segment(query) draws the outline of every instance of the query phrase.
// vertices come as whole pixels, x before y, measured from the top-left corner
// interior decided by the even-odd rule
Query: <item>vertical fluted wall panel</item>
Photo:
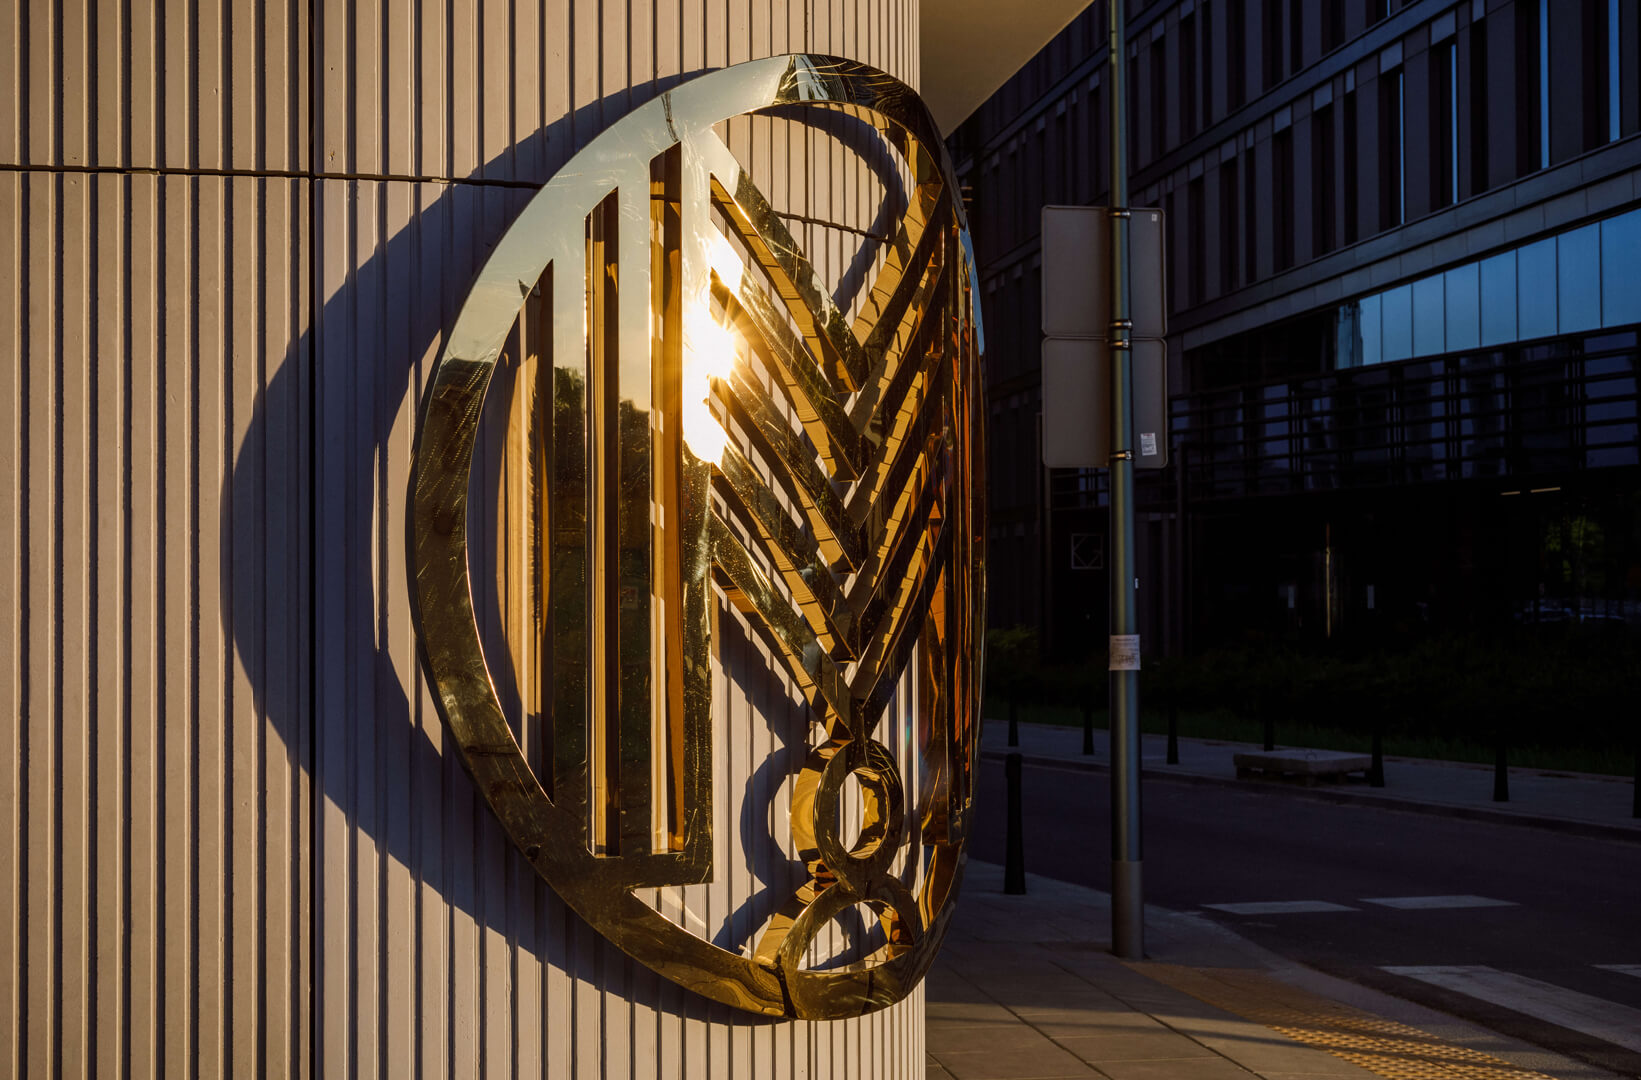
[[[543,183],[581,146],[633,108],[683,79],[711,69],[779,53],[808,51],[841,55],[877,66],[916,86],[917,0],[648,0],[353,0],[317,5],[314,37],[317,169],[331,175]]]
[[[308,704],[308,544],[307,449],[307,208],[303,185],[292,180],[32,171],[0,173],[0,212],[21,290],[7,289],[5,372],[9,405],[0,649],[8,659],[0,696],[20,704],[19,725],[6,724],[0,866],[0,1075],[217,1076],[244,1060],[298,1072],[307,1060]]]
[[[0,14],[0,94],[7,121],[0,125],[0,164],[37,167],[292,172],[309,168],[309,2],[302,0],[11,0]]]
[[[0,17],[0,268],[0,372],[7,443],[0,476],[0,699],[19,705],[0,725],[0,1076],[196,1076],[921,1076],[922,995],[866,1019],[814,1025],[759,1022],[689,995],[624,958],[566,909],[510,846],[454,754],[420,677],[406,581],[406,496],[419,393],[478,266],[534,189],[615,118],[686,77],[727,63],[803,49],[854,56],[916,83],[917,0],[533,0],[162,0],[19,0]],[[783,871],[738,849],[743,820],[785,842],[784,772],[759,768],[807,738],[806,721],[760,642],[726,609],[717,677],[719,879],[699,897],[699,915],[744,936]],[[878,266],[860,251],[900,206],[892,164],[860,159],[850,130],[755,117],[730,124],[729,141],[828,278],[850,288]],[[881,740],[898,748],[916,739],[904,709],[885,719]],[[506,518],[475,526],[508,572]]]

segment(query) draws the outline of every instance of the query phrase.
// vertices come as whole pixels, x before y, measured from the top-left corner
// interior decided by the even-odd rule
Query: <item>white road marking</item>
[[[1625,974],[1641,978],[1641,964],[1596,964],[1595,968]]]
[[[1475,966],[1385,966],[1383,970],[1464,994],[1641,1053],[1641,1011],[1630,1007],[1522,976],[1479,965]]]
[[[1365,898],[1360,902],[1403,910],[1423,910],[1517,906],[1513,902],[1472,895],[1448,895],[1444,896],[1421,896],[1378,898]]]
[[[1220,904],[1204,904],[1203,907],[1238,915],[1287,914],[1296,913],[1355,911],[1360,909],[1329,902],[1304,900],[1296,901],[1252,902]]]

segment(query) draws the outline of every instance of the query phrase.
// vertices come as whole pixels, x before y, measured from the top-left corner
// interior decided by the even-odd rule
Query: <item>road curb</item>
[[[1534,828],[1563,834],[1641,844],[1641,829],[1555,817],[1533,816],[1488,808],[1431,803],[1375,795],[1370,792],[1295,786],[1276,781],[1263,781],[1143,769],[1141,779],[1260,792],[1269,792],[1337,804],[1362,805],[1467,820]],[[1110,764],[1100,761],[1021,753],[1024,764],[1109,774]],[[986,749],[981,752],[981,759],[1001,763],[1011,751]]]

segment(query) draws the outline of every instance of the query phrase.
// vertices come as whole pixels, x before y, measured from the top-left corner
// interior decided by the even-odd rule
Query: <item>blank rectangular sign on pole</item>
[[[1104,341],[1085,338],[1048,338],[1042,345],[1043,464],[1052,468],[1102,468],[1108,466],[1110,451],[1110,369],[1108,345]]]
[[[1169,457],[1169,420],[1166,347],[1163,341],[1146,338],[1132,342],[1132,383],[1134,444],[1133,448],[1135,467],[1141,469],[1160,469],[1166,467]]]
[[[1044,206],[1042,213],[1041,269],[1042,291],[1042,328],[1045,337],[1110,337],[1110,220],[1108,208],[1081,206]],[[1131,336],[1137,338],[1162,338],[1166,336],[1164,217],[1159,209],[1135,208],[1130,216],[1130,298]]]
[[[1110,460],[1110,216],[1106,207],[1045,206],[1042,213],[1041,257],[1043,350],[1042,357],[1043,459],[1048,467],[1106,468]],[[1134,463],[1138,469],[1161,469],[1168,463],[1168,407],[1165,346],[1166,316],[1163,213],[1144,207],[1130,211],[1130,282]]]
[[[1068,206],[1045,206],[1042,211],[1041,275],[1042,289],[1042,333],[1051,338],[1108,338],[1110,330],[1110,292],[1109,288],[1110,230],[1108,211],[1102,207]]]
[[[1043,462],[1050,468],[1106,468],[1110,462],[1110,349],[1106,342],[1093,339],[1048,338],[1042,347]],[[1168,464],[1169,442],[1166,348],[1164,342],[1146,339],[1132,342],[1133,427],[1135,444],[1132,448],[1135,468],[1160,469]]]

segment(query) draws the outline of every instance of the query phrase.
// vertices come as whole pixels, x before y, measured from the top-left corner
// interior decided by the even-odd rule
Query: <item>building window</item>
[[[1607,0],[1606,46],[1607,102],[1607,141],[1615,141],[1622,136],[1622,67],[1620,60],[1621,25],[1620,18],[1620,0]]]
[[[1540,148],[1539,168],[1547,168],[1550,163],[1550,108],[1548,0],[1537,0],[1538,18],[1538,86],[1539,144]]]
[[[1213,26],[1210,0],[1203,0],[1199,7],[1200,16],[1198,20],[1201,29],[1200,68],[1200,90],[1201,94],[1200,115],[1203,126],[1212,125],[1214,118],[1214,77],[1213,72],[1214,50]]]
[[[1446,350],[1445,338],[1446,322],[1444,303],[1444,277],[1439,274],[1415,282],[1412,287],[1412,354],[1417,355],[1436,355]]]
[[[1272,208],[1274,251],[1274,270],[1279,272],[1290,268],[1294,262],[1294,221],[1292,211],[1295,195],[1293,179],[1294,159],[1292,127],[1275,132],[1272,142],[1273,164],[1273,189]]]
[[[1448,271],[1443,277],[1445,348],[1451,351],[1477,348],[1480,343],[1480,312],[1479,267],[1475,262]]]
[[[1126,113],[1128,149],[1131,162],[1140,158],[1139,126],[1139,63],[1130,62],[1127,66],[1127,85],[1126,92],[1128,96]]]
[[[1313,237],[1314,255],[1319,256],[1332,251],[1336,245],[1335,221],[1336,215],[1334,180],[1334,160],[1335,148],[1333,106],[1327,105],[1313,112],[1311,147],[1312,152],[1311,189],[1313,213]]]
[[[1289,0],[1288,9],[1288,27],[1289,49],[1288,74],[1298,73],[1303,67],[1303,10],[1307,0]]]
[[[1197,43],[1197,22],[1194,14],[1183,17],[1179,25],[1180,104],[1180,137],[1182,142],[1195,136],[1198,130]]]
[[[1269,90],[1283,79],[1283,59],[1284,45],[1282,31],[1282,0],[1263,0],[1262,27],[1263,34],[1261,54],[1263,75],[1262,84],[1264,90]]]
[[[1322,49],[1324,53],[1330,52],[1344,43],[1344,0],[1323,0],[1321,7],[1321,31]]]
[[[1486,22],[1479,21],[1472,24],[1469,34],[1469,95],[1471,170],[1471,194],[1478,194],[1489,189],[1488,56]]]
[[[1517,167],[1519,175],[1523,176],[1549,165],[1548,42],[1546,0],[1524,0],[1516,5]]]
[[[1621,92],[1619,84],[1620,64],[1617,52],[1620,24],[1618,0],[1584,0],[1582,25],[1583,32],[1581,64],[1592,75],[1583,81],[1584,150],[1594,149],[1619,137],[1621,104]]]
[[[1341,331],[1347,323],[1355,327],[1362,349],[1354,354],[1360,364],[1372,364],[1475,348],[1486,348],[1559,335],[1629,325],[1641,321],[1641,293],[1630,285],[1641,273],[1641,210],[1634,211],[1527,243],[1522,246],[1350,302],[1340,309]],[[1340,366],[1349,366],[1352,350],[1341,349]]]
[[[1204,179],[1199,176],[1190,181],[1187,190],[1187,204],[1188,254],[1186,302],[1189,306],[1199,305],[1205,298],[1206,284],[1206,258],[1205,245],[1206,221]]]
[[[1179,220],[1176,216],[1176,199],[1173,190],[1163,195],[1163,218],[1164,224],[1163,241],[1164,284],[1165,302],[1168,311],[1176,312],[1181,309],[1184,299],[1178,287],[1178,259],[1172,257],[1173,253],[1169,247],[1167,226],[1172,225],[1177,229]]]
[[[1152,40],[1149,50],[1150,99],[1149,104],[1151,123],[1151,136],[1150,160],[1154,161],[1162,157],[1168,149],[1167,136],[1167,99],[1169,88],[1164,39],[1159,37]]]
[[[1379,135],[1380,182],[1380,229],[1390,229],[1405,221],[1405,82],[1403,69],[1398,68],[1381,76],[1379,83],[1380,130]]]
[[[1556,268],[1557,332],[1562,334],[1600,328],[1602,323],[1601,299],[1602,292],[1599,225],[1594,224],[1559,234],[1556,240]]]
[[[1387,290],[1381,294],[1382,306],[1382,326],[1380,334],[1383,362],[1394,362],[1410,358],[1413,354],[1413,320],[1412,289],[1409,284]]]
[[[1243,229],[1244,267],[1243,282],[1251,284],[1258,279],[1257,240],[1257,229],[1260,216],[1259,207],[1256,162],[1257,155],[1250,146],[1243,155],[1244,163],[1244,225]]]
[[[1522,340],[1553,336],[1557,333],[1557,273],[1556,242],[1554,237],[1522,246],[1517,252],[1517,306],[1518,333]]]
[[[1238,109],[1245,103],[1247,79],[1246,62],[1247,45],[1246,0],[1226,0],[1226,22],[1231,34],[1227,53],[1228,65],[1228,90],[1227,95],[1228,111]]]
[[[1342,123],[1343,161],[1343,239],[1345,244],[1355,243],[1359,238],[1359,187],[1358,172],[1359,150],[1358,138],[1357,97],[1355,91],[1344,94]]]
[[[1517,340],[1516,303],[1516,253],[1512,251],[1481,261],[1479,265],[1479,297],[1481,308],[1481,345],[1485,347]]]
[[[1092,203],[1109,192],[1109,132],[1105,131],[1110,119],[1103,98],[1103,85],[1097,84],[1087,90],[1087,128],[1089,148],[1089,168],[1092,175],[1087,182],[1092,195],[1085,201]]]
[[[1059,104],[1054,124],[1054,138],[1046,149],[1052,155],[1054,163],[1051,173],[1053,187],[1045,199],[1045,203],[1060,204],[1069,202],[1075,199],[1073,181],[1074,158],[1073,153],[1075,144],[1068,139],[1070,117],[1075,113],[1067,100],[1062,99]]]
[[[1238,254],[1238,228],[1240,209],[1238,201],[1238,171],[1235,158],[1221,164],[1219,171],[1220,274],[1220,293],[1224,295],[1237,288]]]
[[[1602,325],[1609,327],[1641,322],[1641,290],[1623,286],[1641,279],[1641,210],[1601,222],[1601,270],[1603,283],[1612,283],[1614,287],[1602,289]]]
[[[1431,206],[1437,209],[1457,203],[1459,165],[1456,43],[1450,42],[1431,51],[1431,90],[1430,154],[1432,191]]]

